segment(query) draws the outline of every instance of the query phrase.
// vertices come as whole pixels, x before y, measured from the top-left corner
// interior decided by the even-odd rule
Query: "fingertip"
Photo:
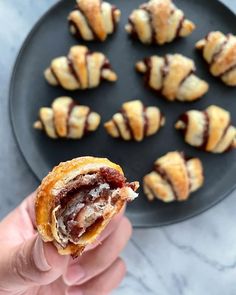
[[[131,237],[133,232],[133,228],[131,223],[129,219],[128,219],[125,215],[121,221],[121,225],[120,226],[124,227],[126,233],[129,238]]]

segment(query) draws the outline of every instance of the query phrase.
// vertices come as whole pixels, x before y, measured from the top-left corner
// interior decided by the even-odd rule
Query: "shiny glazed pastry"
[[[87,41],[96,40],[104,41],[107,37],[115,31],[117,23],[119,22],[121,13],[119,9],[107,2],[98,0],[77,0],[76,8],[69,14],[68,18],[70,30],[73,35],[80,39],[83,39]]]
[[[155,161],[154,166],[154,170],[150,173],[145,176],[143,180],[143,185],[144,191],[150,201],[152,201],[156,198],[164,202],[180,201],[184,201],[188,199],[191,193],[199,189],[203,184],[204,180],[202,163],[198,158],[194,158],[186,159],[183,152],[173,151],[175,152],[170,152]]]
[[[139,39],[142,43],[146,44],[150,44],[152,43],[162,45],[168,43],[172,41],[178,37],[185,37],[191,34],[194,29],[195,29],[195,25],[189,20],[185,19],[184,12],[176,7],[171,0],[152,0],[148,2],[143,4],[139,8],[134,10],[131,14],[129,18],[129,22],[125,28],[128,33],[135,38]]]
[[[226,84],[230,86],[236,86],[236,36],[230,34],[226,35],[218,31],[210,32],[205,38],[201,40],[196,43],[196,48],[202,51],[203,57],[209,65],[209,69],[212,75],[219,78]]]
[[[45,70],[44,75],[49,84],[55,86],[59,85],[65,89],[72,90],[94,88],[98,86],[102,80],[106,80],[112,82],[117,81],[117,75],[112,70],[109,61],[103,53],[97,52],[92,52],[85,46],[81,46],[72,46],[67,57],[59,57],[52,60],[50,67]]]
[[[181,115],[175,126],[175,128],[183,131],[185,140],[189,144],[203,150],[214,153],[222,153],[236,147],[236,128],[231,125],[231,117],[229,112],[215,105],[211,105],[203,111],[195,110],[191,110]]]
[[[198,78],[195,74],[195,66],[194,61],[180,54],[169,54],[163,57],[157,56],[152,56],[143,60],[138,62],[136,66],[137,71],[144,74],[146,83],[149,87],[164,96],[167,100],[172,101],[176,100],[181,101],[192,101],[196,100],[201,97],[207,92],[209,87],[207,82]]]
[[[126,202],[131,201],[139,195],[135,192],[139,186],[138,182],[127,183],[121,167],[111,162],[107,159],[88,157],[83,157],[59,164],[43,180],[37,192],[36,202],[35,207],[37,228],[42,238],[46,242],[53,242],[61,255],[65,255],[70,254],[75,257],[81,254],[86,246],[94,242],[98,236],[108,224],[113,216],[119,212]]]
[[[100,115],[96,113],[91,111],[89,107],[76,104],[76,103],[72,98],[68,97],[59,97],[53,101],[51,108],[45,107],[40,108],[39,113],[39,120],[34,123],[34,128],[37,129],[44,130],[48,137],[55,139],[59,138],[81,139],[84,135],[97,129],[100,123]]]
[[[150,136],[158,132],[161,127],[165,125],[165,118],[160,112],[159,108],[152,106],[146,108],[140,100],[136,100],[132,101],[126,102],[122,105],[121,111],[113,115],[112,119],[104,124],[104,126],[110,136],[117,138],[120,137],[127,141],[129,140],[142,141],[145,137]]]

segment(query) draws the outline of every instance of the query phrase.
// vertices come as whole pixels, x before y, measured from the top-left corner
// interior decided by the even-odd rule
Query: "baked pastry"
[[[212,75],[219,78],[226,84],[230,86],[236,86],[236,36],[230,34],[226,35],[218,31],[210,32],[205,38],[201,40],[196,43],[196,49],[201,50],[204,58],[209,65],[209,69]]]
[[[117,138],[120,137],[127,141],[129,140],[142,141],[146,136],[150,136],[156,133],[165,123],[165,118],[160,111],[158,107],[151,106],[146,108],[140,100],[136,100],[132,101],[126,102],[122,105],[121,111],[113,115],[112,119],[104,124],[104,126],[110,136]]]
[[[92,52],[85,46],[81,46],[72,46],[67,57],[58,57],[52,60],[50,67],[45,70],[44,75],[49,84],[55,86],[59,85],[65,89],[70,90],[84,89],[93,88],[97,87],[103,79],[108,81],[113,82],[117,80],[117,75],[112,70],[109,61],[103,53],[97,52]]]
[[[35,202],[36,222],[38,231],[45,242],[53,242],[61,255],[66,255],[70,254],[75,257],[81,254],[86,246],[94,242],[98,236],[108,224],[113,216],[117,214],[127,201],[131,201],[139,195],[135,192],[139,186],[138,182],[127,183],[121,167],[111,162],[107,159],[90,157],[81,157],[58,165],[45,177],[37,191],[36,204]]]
[[[83,39],[87,41],[96,40],[103,41],[111,34],[115,31],[117,23],[119,22],[121,13],[119,9],[115,6],[107,2],[98,0],[77,0],[76,8],[69,14],[68,18],[70,30],[73,35],[80,39]]]
[[[166,43],[172,42],[175,38],[180,37],[185,37],[191,34],[195,27],[194,23],[187,19],[185,19],[184,12],[176,7],[171,0],[150,0],[149,2],[142,4],[139,8],[134,10],[131,14],[129,18],[129,22],[125,28],[128,33],[132,36],[140,41],[145,44],[157,44],[162,45]]]
[[[229,112],[215,105],[211,105],[202,111],[195,110],[191,110],[181,115],[175,126],[175,128],[183,131],[185,139],[187,143],[193,146],[209,152],[216,153],[222,153],[236,147],[236,128],[231,125],[231,117]]]
[[[188,199],[191,193],[199,189],[203,184],[204,180],[202,162],[197,158],[190,158],[186,159],[183,152],[173,151],[175,152],[170,152],[155,161],[154,166],[154,170],[150,173],[145,176],[143,180],[143,185],[144,191],[150,201],[152,201],[156,198],[164,202],[180,201],[184,201]]]
[[[170,101],[178,100],[181,101],[193,101],[201,97],[207,92],[209,87],[207,82],[198,78],[195,74],[195,66],[194,61],[180,54],[168,54],[163,57],[157,56],[152,56],[141,61],[136,64],[136,68],[138,72],[145,74],[145,81],[149,87],[162,95]]]
[[[98,127],[100,123],[100,115],[96,113],[91,111],[89,107],[76,104],[76,103],[72,98],[68,97],[59,97],[53,101],[51,108],[45,107],[40,108],[39,113],[39,120],[34,123],[34,128],[44,130],[49,137],[54,139],[58,138],[62,138],[79,139],[89,132],[95,131]]]

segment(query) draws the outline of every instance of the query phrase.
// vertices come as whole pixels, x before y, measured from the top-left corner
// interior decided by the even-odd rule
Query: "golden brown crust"
[[[234,73],[236,68],[236,36],[231,34],[225,35],[218,31],[210,32],[207,37],[201,40],[196,43],[196,49],[201,50],[204,58],[209,65],[210,71],[212,75],[216,77],[220,77],[222,81],[226,84],[230,86],[236,86],[236,77]]]
[[[185,19],[183,11],[179,9],[173,4],[171,0],[150,0],[149,2],[142,4],[139,8],[134,10],[131,14],[129,18],[129,22],[125,27],[127,32],[134,35],[143,43],[149,44],[154,43],[161,45],[166,43],[171,42],[178,37],[185,37],[191,34],[195,27],[194,23],[189,20]]]
[[[98,87],[103,79],[114,83],[117,79],[117,75],[111,68],[109,61],[103,53],[97,52],[90,52],[86,46],[71,46],[68,56],[58,57],[52,60],[51,65],[45,70],[44,75],[49,84],[55,86],[59,85],[65,89],[70,90],[84,89],[88,89]]]
[[[92,173],[97,172],[102,167],[108,167],[116,170],[123,175],[123,172],[120,166],[115,164],[104,158],[84,157],[62,163],[55,167],[43,180],[37,191],[37,196],[35,204],[36,220],[37,227],[40,234],[45,242],[52,241],[56,242],[52,230],[52,212],[55,208],[56,201],[55,196],[57,192],[65,186],[68,181],[72,179],[77,175]],[[115,207],[115,209],[108,214],[104,219],[104,221],[91,231],[81,236],[78,244],[69,243],[66,248],[61,247],[57,242],[56,244],[61,254],[68,254],[77,255],[88,244],[93,242],[110,220],[112,216],[119,212],[126,201],[125,196],[121,196]]]
[[[229,112],[215,105],[210,105],[206,110],[202,111],[195,110],[191,110],[182,115],[175,125],[176,129],[180,129],[184,131],[185,141],[189,144],[209,152],[216,153],[222,153],[232,148],[235,148],[236,136],[236,128],[230,124],[231,118]]]
[[[176,151],[174,152],[170,152],[155,161],[155,166],[153,171],[145,176],[143,180],[144,191],[150,201],[154,200],[156,198],[161,200],[165,202],[180,201],[184,201],[188,199],[190,195],[190,193],[195,191],[200,188],[203,184],[204,179],[203,174],[203,168],[200,160],[196,158],[186,160],[183,153]]]
[[[167,100],[172,101],[176,100],[181,101],[193,101],[200,98],[202,96],[208,91],[209,86],[207,82],[199,78],[194,74],[195,70],[195,66],[194,61],[180,54],[169,54],[163,57],[157,56],[152,56],[142,61],[139,61],[136,65],[137,71],[143,73],[148,84],[150,88],[162,94]]]
[[[132,101],[126,102],[122,105],[122,111],[113,115],[112,119],[105,123],[104,126],[109,135],[116,138],[120,137],[125,140],[129,140],[142,141],[146,136],[150,136],[158,132],[161,127],[165,124],[165,118],[157,107],[145,107],[140,100],[136,100]]]
[[[34,128],[39,129],[43,129],[49,137],[54,139],[58,138],[77,139],[81,139],[86,133],[94,131],[97,129],[100,123],[100,115],[96,113],[91,111],[89,107],[85,106],[78,105],[72,98],[68,97],[59,97],[54,100],[51,108],[40,108],[39,115],[39,121],[34,123]]]
[[[96,40],[102,41],[106,40],[107,36],[115,31],[116,26],[119,21],[121,12],[113,5],[105,1],[95,0],[77,0],[77,5],[76,9],[71,12],[68,17],[70,24],[70,30],[72,34],[87,41]]]

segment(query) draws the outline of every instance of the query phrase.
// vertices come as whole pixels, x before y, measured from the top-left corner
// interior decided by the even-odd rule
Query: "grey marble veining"
[[[135,230],[132,239],[123,254],[128,269],[126,278],[118,290],[113,293],[116,295],[200,295],[204,294],[213,295],[236,295],[236,216],[235,212],[236,204],[236,191],[223,202],[200,216],[176,225],[155,229]],[[0,5],[0,116],[0,161],[1,165],[0,174],[0,219],[13,208],[29,193],[36,188],[37,182],[24,161],[15,144],[10,126],[8,111],[8,85],[11,71],[17,53],[24,39],[35,22],[57,0],[1,0]],[[227,5],[236,11],[236,0],[223,0]]]

